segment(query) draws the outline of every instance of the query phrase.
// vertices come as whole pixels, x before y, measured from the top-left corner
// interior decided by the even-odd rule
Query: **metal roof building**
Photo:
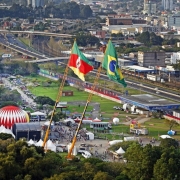
[[[37,141],[41,139],[41,127],[40,123],[36,122],[38,123],[15,123],[12,128],[13,133],[15,136],[17,141],[18,140],[21,138],[26,138],[28,140],[33,139],[31,140],[35,140]]]
[[[125,97],[123,96],[119,96],[119,98],[121,101],[121,102],[136,106],[150,111],[160,110],[177,109],[180,107],[180,103],[176,103],[169,100],[160,98],[149,94],[143,94],[139,95],[133,95]]]

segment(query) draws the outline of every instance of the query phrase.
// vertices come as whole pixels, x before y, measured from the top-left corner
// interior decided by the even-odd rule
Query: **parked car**
[[[86,158],[90,158],[92,156],[90,152],[86,151],[85,150],[82,154],[83,157]]]

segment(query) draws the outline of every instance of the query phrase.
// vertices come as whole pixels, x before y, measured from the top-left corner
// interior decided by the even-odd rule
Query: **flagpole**
[[[53,110],[50,117],[50,121],[47,129],[46,132],[43,143],[42,147],[46,148],[45,147],[45,145],[47,141],[50,131],[51,124],[53,119],[53,117],[55,113],[57,105],[60,100],[61,96],[62,98],[62,93],[65,82],[67,77],[68,71],[68,65],[70,61],[70,57],[67,64],[67,65],[65,69],[61,84],[59,88],[55,103],[54,108],[53,106]],[[72,50],[74,46],[74,44],[73,45],[73,46],[71,50],[71,54],[72,52]],[[76,39],[75,38],[74,42],[75,44]]]
[[[80,121],[77,128],[71,144],[71,146],[68,153],[67,158],[68,160],[72,160],[73,158],[72,152],[76,142],[78,133],[79,131],[84,117],[88,106],[92,98],[93,92],[95,89],[98,83],[98,79],[99,79],[102,68],[102,65],[103,59],[100,65],[96,74],[95,80],[94,81],[92,89],[91,87],[91,92],[89,93],[87,101],[82,114],[80,120]],[[106,51],[102,53],[104,53],[104,56]],[[106,49],[107,50],[107,46]]]

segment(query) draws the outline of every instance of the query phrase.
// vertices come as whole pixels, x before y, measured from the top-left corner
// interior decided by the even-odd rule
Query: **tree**
[[[180,70],[180,62],[176,63],[178,64],[173,64],[173,68],[177,70]]]
[[[125,175],[126,175],[132,180],[140,180],[143,172],[142,171],[142,166],[141,168],[142,160],[143,160],[142,157],[143,148],[138,144],[132,144],[127,150],[125,154],[125,158],[127,159],[127,164],[125,170]]]
[[[54,102],[51,98],[44,96],[39,96],[37,97],[36,97],[34,101],[39,104],[44,105],[44,104],[48,104],[52,106],[55,104],[55,100]]]
[[[169,124],[169,130],[172,130],[172,127],[180,125],[175,121],[171,120],[169,120],[165,119],[165,122],[168,126]]]
[[[107,172],[102,172],[100,171],[96,173],[93,179],[94,180],[101,180],[99,179],[108,180],[112,180],[112,178],[113,177],[109,176]]]
[[[5,140],[10,139],[8,138],[12,138],[14,137],[10,134],[2,133],[0,133],[0,139]]]
[[[89,5],[80,5],[80,16],[83,18],[87,19],[87,18],[92,16],[92,11]]]
[[[163,149],[168,148],[172,147],[170,146],[177,148],[179,147],[179,145],[178,141],[174,140],[176,139],[169,138],[165,138],[167,139],[161,139],[160,147],[165,148]]]
[[[137,39],[138,41],[143,43],[147,46],[151,45],[150,44],[150,34],[147,30],[146,32],[144,32],[137,37]]]
[[[53,115],[53,119],[51,119],[55,122],[57,122],[64,118],[66,118],[66,114],[65,114],[61,112],[57,112]],[[51,116],[48,116],[49,120]]]
[[[159,180],[161,179],[166,180],[171,180],[169,179],[175,180],[180,179],[180,170],[179,172],[180,165],[179,160],[180,156],[180,152],[176,148],[172,147],[168,148],[165,148],[163,154],[162,152],[161,158],[157,160],[156,164],[154,166],[154,174],[153,172],[154,178],[156,180],[156,179]]]

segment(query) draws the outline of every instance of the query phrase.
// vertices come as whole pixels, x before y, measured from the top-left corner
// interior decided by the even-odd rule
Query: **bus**
[[[110,123],[108,122],[94,122],[90,123],[90,128],[96,130],[108,130],[112,128]]]

